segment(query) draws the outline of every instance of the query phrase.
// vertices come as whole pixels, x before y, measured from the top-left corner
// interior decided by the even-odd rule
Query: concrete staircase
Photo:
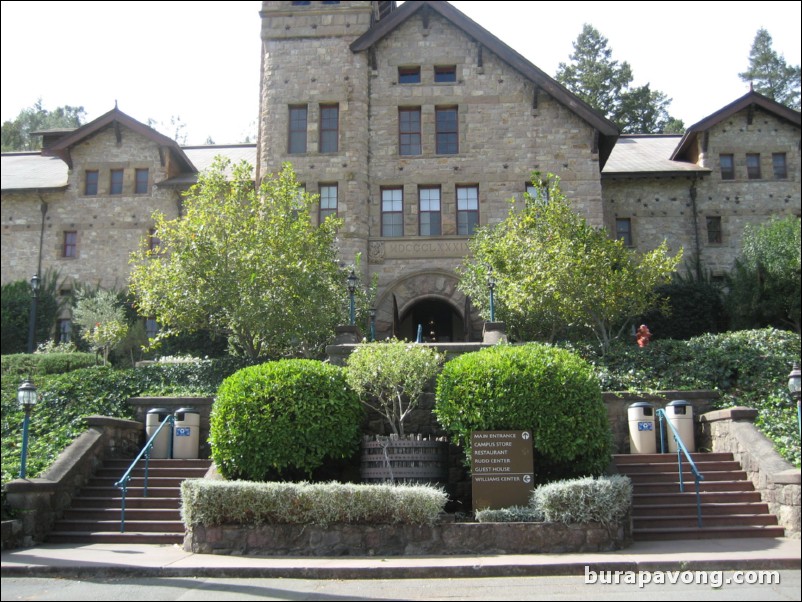
[[[114,485],[129,467],[131,460],[108,460],[73,500],[72,505],[56,523],[48,538],[49,543],[140,543],[179,544],[183,542],[185,527],[180,516],[180,483],[187,478],[203,478],[211,464],[211,460],[175,460],[150,460],[148,484],[148,497],[143,497],[144,487],[144,461],[139,463],[128,486],[126,498],[125,533],[120,532],[122,493]]]
[[[704,479],[700,484],[702,521],[702,528],[698,527],[694,478],[687,462],[683,458],[683,479],[686,492],[680,493],[676,453],[663,454],[614,455],[614,462],[619,473],[629,476],[633,485],[633,539],[642,541],[657,540],[763,537],[784,537],[784,529],[778,525],[776,517],[772,515],[744,471],[731,454],[717,453],[695,453],[691,455]]]

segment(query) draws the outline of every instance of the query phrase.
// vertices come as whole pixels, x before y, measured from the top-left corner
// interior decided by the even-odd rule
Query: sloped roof
[[[94,135],[108,126],[123,126],[151,140],[158,145],[167,149],[172,153],[178,162],[182,171],[195,171],[194,167],[177,142],[122,112],[115,105],[115,108],[96,119],[78,128],[42,151],[42,155],[59,157],[71,168],[72,164],[70,150],[73,146]]]
[[[0,160],[1,181],[0,190],[5,191],[39,189],[54,189],[66,187],[68,183],[68,167],[62,160],[56,157],[44,157],[36,150],[35,152],[3,153]]]
[[[697,134],[702,133],[724,120],[739,112],[752,106],[759,107],[781,119],[785,120],[798,127],[802,126],[801,112],[789,108],[750,89],[748,93],[693,125],[688,128],[679,144],[671,156],[671,159],[680,159],[685,158]]]
[[[245,160],[252,166],[256,166],[257,155],[256,144],[240,144],[238,145],[221,145],[187,146],[182,148],[199,172],[209,168],[217,156],[222,156],[230,160],[233,165]],[[187,173],[159,183],[159,186],[182,186],[191,185],[197,182],[197,173]]]
[[[618,140],[602,172],[603,176],[618,175],[637,175],[700,172],[709,172],[710,170],[693,163],[669,159],[681,138],[681,135],[651,135],[639,134],[637,135],[622,135]]]
[[[376,44],[420,10],[432,10],[463,31],[466,35],[480,43],[556,100],[574,112],[598,131],[604,140],[600,141],[600,158],[603,165],[611,151],[619,131],[618,127],[505,43],[447,2],[437,1],[408,0],[387,17],[378,21],[364,34],[352,43],[350,47],[353,52],[363,52]]]

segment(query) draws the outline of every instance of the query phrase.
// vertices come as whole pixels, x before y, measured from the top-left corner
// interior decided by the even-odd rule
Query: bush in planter
[[[362,410],[356,395],[348,388],[341,368],[313,360],[282,360],[242,369],[225,380],[218,391],[210,421],[210,438],[213,459],[225,477],[231,479],[266,480],[272,478],[290,478],[309,474],[328,460],[349,457],[357,448]]]
[[[542,344],[528,344],[520,346],[497,346],[461,356],[446,364],[437,381],[435,414],[439,422],[464,447],[469,461],[471,432],[475,430],[531,430],[533,434],[535,476],[539,483],[561,478],[603,473],[610,460],[611,440],[606,409],[602,400],[599,382],[590,364],[571,352]]]
[[[590,477],[557,482],[539,486],[532,494],[531,507],[542,513],[545,521],[565,523],[586,523],[595,522],[610,526],[622,520],[631,509],[632,488],[630,480],[627,476],[614,475],[595,479]]]

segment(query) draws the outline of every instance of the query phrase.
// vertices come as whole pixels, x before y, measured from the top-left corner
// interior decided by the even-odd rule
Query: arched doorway
[[[400,318],[399,333],[401,339],[416,340],[419,325],[422,330],[422,341],[427,342],[451,342],[464,340],[464,322],[462,317],[451,304],[441,298],[430,297],[417,300],[410,306]]]

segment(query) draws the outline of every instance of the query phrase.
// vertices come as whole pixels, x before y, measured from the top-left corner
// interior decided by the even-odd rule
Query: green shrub
[[[97,364],[95,354],[89,353],[72,352],[68,353],[21,354],[3,355],[0,361],[2,375],[25,377],[29,375],[36,376],[51,374],[62,374],[73,370],[95,366]]]
[[[200,480],[189,480],[182,483],[182,513],[184,522],[189,525],[211,525],[234,524],[250,525],[271,524],[311,524],[326,525],[336,523],[367,524],[433,524],[443,510],[447,497],[443,490],[427,485],[364,485],[333,483],[322,484],[269,482],[265,483]]]
[[[531,430],[533,434],[535,477],[540,482],[579,475],[598,474],[604,471],[610,460],[611,440],[606,409],[602,400],[598,379],[590,365],[573,353],[542,344],[529,344],[521,346],[497,346],[461,356],[446,364],[437,381],[435,413],[440,424],[464,447],[470,459],[470,433],[475,430]]]
[[[231,479],[267,480],[273,477],[294,478],[300,473],[307,475],[330,459],[349,457],[357,449],[362,408],[356,396],[347,386],[342,369],[315,360],[281,360],[243,369],[226,379],[221,386],[212,409],[210,436],[213,457],[222,474]]]
[[[479,510],[475,512],[476,520],[480,523],[503,522],[543,522],[544,518],[543,512],[533,506],[524,507],[520,506],[498,509],[489,509]]]
[[[662,312],[658,309],[652,310],[641,317],[640,322],[647,324],[653,336],[652,341],[663,339],[679,339],[684,340],[707,333],[721,332],[726,329],[726,315],[720,289],[716,285],[704,281],[695,280],[676,282],[657,288],[660,299],[665,301],[668,312]]]
[[[153,363],[137,369],[136,372],[141,382],[143,394],[154,396],[187,395],[208,396],[215,395],[222,382],[237,371],[249,365],[249,360],[242,358],[229,356],[224,358],[208,359],[199,359],[194,361],[164,362]]]
[[[542,512],[546,522],[573,523],[587,523],[594,522],[609,526],[616,524],[624,518],[631,509],[632,486],[629,478],[620,475],[595,479],[590,477],[551,483],[537,487],[532,495],[532,506]]]

